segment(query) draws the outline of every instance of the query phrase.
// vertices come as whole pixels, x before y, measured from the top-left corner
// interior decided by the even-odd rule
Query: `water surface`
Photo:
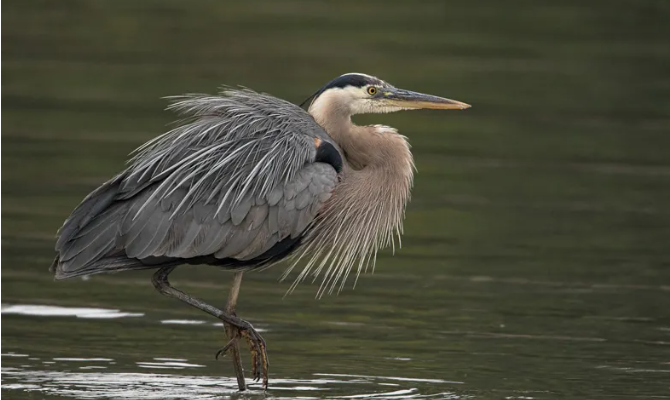
[[[2,396],[15,399],[218,398],[653,399],[670,397],[670,94],[669,10],[665,2],[648,0],[596,2],[420,2],[342,2],[335,8],[316,2],[229,3],[205,1],[101,1],[37,2],[3,1],[2,182]],[[270,392],[236,393],[230,360],[214,361],[215,351],[226,343],[221,324],[202,313],[156,293],[148,271],[54,282],[49,272],[55,231],[82,197],[122,168],[128,152],[163,131],[172,119],[159,97],[187,92],[212,92],[221,84],[243,84],[299,103],[332,77],[351,71],[373,73],[401,87],[451,97],[474,105],[465,112],[419,112],[361,117],[358,122],[391,124],[411,139],[418,170],[401,251],[380,253],[375,273],[361,276],[354,291],[349,283],[343,293],[314,300],[318,285],[303,285],[286,297],[290,282],[278,282],[283,267],[245,275],[238,313],[261,329],[270,349]],[[188,266],[174,272],[175,286],[222,307],[232,275],[214,268]]]

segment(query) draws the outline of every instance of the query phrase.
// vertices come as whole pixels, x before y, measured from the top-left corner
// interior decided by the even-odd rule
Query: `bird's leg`
[[[231,344],[230,351],[235,372],[237,379],[239,390],[242,391],[246,390],[246,386],[245,382],[244,373],[241,362],[238,340],[240,336],[240,331],[233,326],[228,324],[224,324],[226,334]],[[236,272],[234,276],[232,285],[229,294],[228,301],[225,308],[226,312],[232,315],[236,315],[235,311],[243,274],[243,272]]]
[[[268,362],[265,348],[259,352],[253,342],[253,340],[248,333],[228,324],[224,324],[229,341],[228,344],[217,352],[216,358],[228,351],[231,353],[240,391],[244,391],[243,386],[240,382],[244,382],[244,376],[240,358],[238,341],[241,336],[245,337],[251,352],[252,360],[252,374],[257,381],[261,375],[258,369],[261,366],[264,385],[267,389]],[[237,272],[234,276],[232,285],[229,294],[228,302],[226,306],[226,312],[232,315],[236,316],[235,310],[242,280],[243,272]]]
[[[168,276],[177,266],[165,266],[156,271],[152,278],[152,282],[154,286],[161,294],[178,299],[221,320],[224,324],[228,324],[239,330],[240,334],[246,338],[250,346],[252,353],[254,372],[254,379],[259,380],[262,372],[263,386],[267,390],[268,382],[268,370],[269,364],[266,349],[266,345],[264,340],[253,327],[250,323],[223,311],[183,292],[171,286],[168,280]],[[218,354],[223,354],[236,342],[238,338],[233,338]]]

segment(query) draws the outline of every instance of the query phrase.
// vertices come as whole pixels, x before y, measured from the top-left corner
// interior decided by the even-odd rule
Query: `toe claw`
[[[244,336],[249,346],[252,358],[252,375],[255,382],[262,381],[263,388],[267,391],[268,385],[268,375],[269,363],[267,355],[266,344],[264,340],[253,327],[250,325],[241,331],[242,336]]]
[[[217,351],[215,355],[215,359],[217,360],[223,355],[225,358],[225,355],[232,346],[238,339],[237,337],[233,337],[225,346]]]
[[[252,325],[247,322],[239,319],[235,324],[225,320],[224,323],[231,324],[231,328],[235,331],[234,335],[224,347],[217,351],[215,358],[218,360],[220,356],[225,356],[227,353],[240,337],[244,337],[249,347],[251,355],[251,360],[252,376],[255,383],[261,381],[264,390],[268,390],[268,382],[269,360],[268,360],[266,343],[260,334],[254,329]]]
[[[252,341],[248,335],[245,335],[245,338],[250,349],[251,357],[251,366],[252,370],[251,372],[252,376],[254,379],[254,381],[258,381],[259,372],[258,369],[258,353]]]

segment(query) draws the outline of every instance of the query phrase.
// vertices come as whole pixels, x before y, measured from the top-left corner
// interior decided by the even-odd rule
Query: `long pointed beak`
[[[388,103],[406,109],[466,109],[471,107],[471,105],[458,101],[431,95],[395,88],[385,88],[380,90],[381,92],[382,98],[386,99]]]

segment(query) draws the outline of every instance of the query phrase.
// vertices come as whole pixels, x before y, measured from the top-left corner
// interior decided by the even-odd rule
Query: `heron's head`
[[[423,109],[466,109],[471,105],[454,100],[397,88],[375,77],[360,73],[347,73],[329,82],[306,100],[302,105],[309,104],[309,110],[312,115],[338,112],[350,115],[360,114],[387,113],[404,110]]]

